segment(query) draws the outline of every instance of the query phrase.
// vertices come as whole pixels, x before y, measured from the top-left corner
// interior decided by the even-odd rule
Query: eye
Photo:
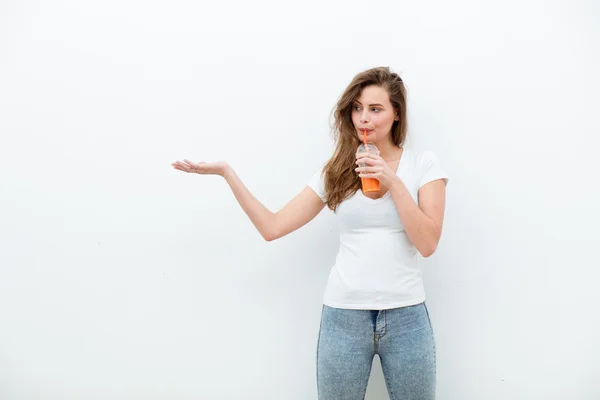
[[[382,110],[378,108],[373,108],[372,110],[378,112]]]
[[[360,106],[355,105],[354,107],[353,105],[353,109],[356,110],[360,109]]]

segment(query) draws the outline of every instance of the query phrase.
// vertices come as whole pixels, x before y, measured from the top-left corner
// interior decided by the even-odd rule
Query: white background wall
[[[169,164],[182,159],[229,161],[252,192],[275,212],[304,187],[314,171],[331,155],[330,114],[339,96],[355,74],[372,66],[391,66],[409,85],[409,147],[434,150],[450,176],[444,234],[436,255],[422,262],[438,349],[438,400],[600,399],[598,259],[600,211],[598,176],[600,7],[596,1],[537,1],[329,2],[233,1],[225,2],[108,0],[104,2],[3,0],[0,11],[0,399],[316,399],[316,346],[323,290],[338,247],[336,216],[327,210],[302,229],[275,242],[265,243],[241,210],[223,179],[175,172]],[[366,395],[369,400],[388,398],[377,358]]]

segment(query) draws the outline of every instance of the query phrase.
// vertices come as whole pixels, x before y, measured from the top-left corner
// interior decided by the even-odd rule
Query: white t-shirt
[[[422,279],[422,273],[418,264],[419,252],[409,240],[389,191],[380,199],[372,199],[365,196],[360,188],[356,193],[341,203],[336,212],[340,230],[340,245],[335,264],[330,272],[324,296],[324,305],[336,308],[381,310],[418,304],[426,300]],[[430,151],[418,152],[404,148],[396,174],[401,178],[415,202],[418,202],[418,191],[421,186],[438,179],[444,179],[447,185],[448,179],[434,153]],[[308,184],[325,202],[324,181],[321,168],[313,176]]]

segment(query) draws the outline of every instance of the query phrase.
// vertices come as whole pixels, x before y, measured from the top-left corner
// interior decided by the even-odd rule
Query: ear
[[[399,121],[400,119],[399,115],[395,115],[397,116],[393,119],[396,121]]]

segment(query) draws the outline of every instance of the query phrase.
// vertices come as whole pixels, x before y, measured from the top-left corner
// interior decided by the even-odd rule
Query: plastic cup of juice
[[[377,179],[373,178],[361,178],[362,188],[363,193],[376,192],[380,191],[380,183]],[[379,151],[376,146],[370,143],[367,143],[367,147],[365,147],[365,144],[361,143],[357,150],[356,154],[364,152],[374,153],[379,156]],[[358,165],[361,167],[367,166],[367,164],[362,164]]]

